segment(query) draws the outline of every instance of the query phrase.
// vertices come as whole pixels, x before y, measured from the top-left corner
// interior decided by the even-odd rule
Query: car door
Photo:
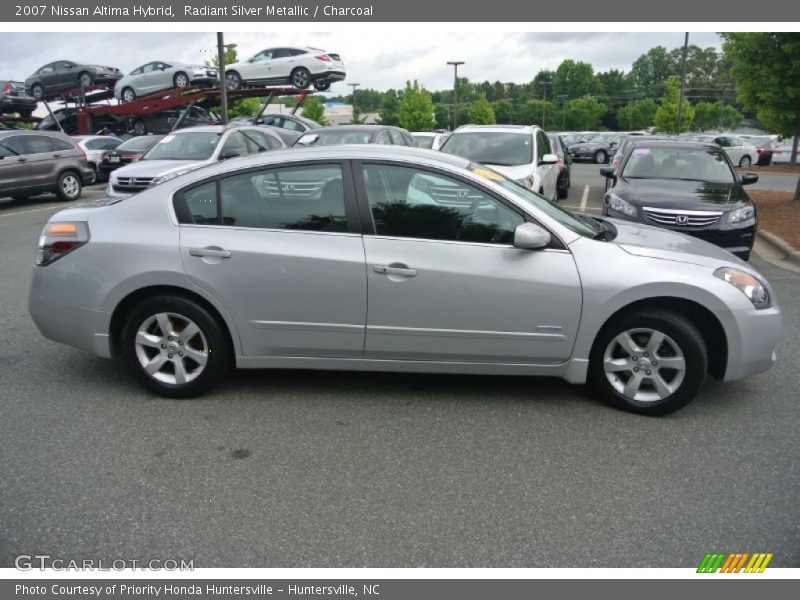
[[[264,80],[269,78],[270,69],[269,65],[272,55],[273,49],[267,49],[257,54],[251,59],[240,66],[240,74],[243,80]]]
[[[22,144],[21,136],[10,136],[0,139],[0,195],[29,187],[31,185],[30,178],[30,170],[28,164],[28,159]]]
[[[291,54],[290,49],[286,48],[277,48],[273,51],[269,66],[269,79],[287,79],[295,65],[295,59]]]
[[[338,161],[313,161],[256,169],[197,184],[175,196],[175,207],[180,226],[180,246],[185,270],[192,283],[220,302],[234,321],[245,356],[328,357],[359,358],[363,352],[367,298],[364,249],[360,233],[349,165]]]
[[[32,184],[37,186],[54,183],[56,174],[54,172],[58,159],[66,152],[65,150],[57,151],[53,138],[47,135],[26,135],[21,137],[29,170],[28,175]]]
[[[153,92],[157,89],[157,79],[158,75],[156,69],[157,63],[151,62],[141,67],[141,73],[137,78],[136,82],[137,92],[138,95],[146,95]]]
[[[581,307],[581,289],[576,266],[570,253],[564,249],[522,250],[512,246],[515,228],[526,221],[526,215],[483,188],[447,173],[396,164],[364,161],[355,165],[363,214],[370,214],[374,231],[365,232],[364,241],[367,265],[368,304],[365,358],[407,360],[494,363],[559,364],[569,358],[579,322]]]
[[[50,91],[56,84],[55,78],[56,76],[55,71],[56,63],[50,63],[40,68],[37,74],[39,82],[45,91]]]
[[[74,68],[73,62],[65,61],[60,61],[55,64],[55,70],[52,77],[54,88],[62,90],[66,90],[77,87],[78,83],[77,84],[78,75]]]

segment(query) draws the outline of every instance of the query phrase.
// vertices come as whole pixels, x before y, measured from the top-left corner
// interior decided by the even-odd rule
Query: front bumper
[[[728,330],[728,362],[723,381],[733,381],[769,370],[776,361],[777,357],[775,350],[783,334],[783,322],[781,310],[775,304],[772,308],[759,310],[752,308],[734,311],[733,316],[736,326],[734,331]]]

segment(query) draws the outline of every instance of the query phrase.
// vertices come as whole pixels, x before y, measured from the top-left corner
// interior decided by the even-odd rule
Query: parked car
[[[716,144],[677,141],[657,141],[635,144],[624,158],[622,164],[616,172],[609,167],[600,170],[605,176],[613,179],[613,184],[604,197],[603,214],[610,217],[666,228],[706,240],[723,248],[748,261],[754,241],[757,222],[757,208],[742,187],[758,181],[758,176],[751,174],[738,175],[726,154]]]
[[[616,148],[624,136],[617,133],[605,133],[590,137],[587,141],[571,144],[568,148],[568,152],[571,158],[576,161],[587,160],[591,161],[597,164],[604,164],[608,162],[610,157],[614,155]]]
[[[757,155],[756,166],[769,166],[772,162],[776,140],[771,136],[752,136],[744,140],[756,148]]]
[[[478,163],[482,163],[495,169],[527,188],[541,194],[553,202],[557,201],[558,158],[552,151],[549,139],[544,131],[538,126],[506,125],[466,125],[455,130],[439,150],[446,153],[458,155]]]
[[[410,146],[415,148],[416,144],[408,131],[399,127],[380,125],[342,125],[321,128],[309,131],[295,142],[295,146],[320,146],[350,144],[372,144]]]
[[[176,61],[153,61],[137,68],[117,81],[114,88],[114,94],[117,99],[123,102],[132,102],[137,98],[175,87],[186,87],[190,85],[211,85],[217,82],[218,77],[216,68],[199,65],[188,64]]]
[[[24,83],[20,82],[6,80],[0,82],[0,114],[10,114],[17,113],[23,117],[30,117],[37,106],[37,101],[25,93],[25,88]]]
[[[111,172],[106,193],[110,196],[124,196],[134,194],[154,185],[171,179],[201,167],[223,160],[286,147],[281,138],[265,127],[212,125],[180,129],[164,137],[154,145],[138,161]]]
[[[571,185],[571,172],[572,160],[567,151],[565,141],[557,134],[547,134],[551,144],[552,151],[558,158],[558,168],[559,166],[557,181],[557,199],[563,199],[567,198],[569,189]]]
[[[642,224],[569,213],[489,168],[460,157],[416,149],[362,145],[306,148],[272,152],[219,163],[159,184],[128,200],[92,203],[54,214],[40,236],[29,296],[29,312],[44,337],[107,357],[120,356],[134,378],[155,394],[184,398],[203,394],[222,379],[229,367],[349,370],[557,376],[575,384],[588,381],[602,398],[625,410],[652,415],[675,411],[697,396],[707,373],[728,382],[770,369],[782,331],[782,313],[764,276],[731,254],[701,240]],[[301,189],[282,183],[302,177],[317,184]]]
[[[444,142],[449,137],[449,133],[429,132],[411,132],[411,135],[418,147],[435,150],[439,150]]]
[[[258,118],[254,117],[237,117],[231,120],[231,123],[242,125],[251,124],[267,126],[272,128],[273,132],[279,135],[287,146],[291,146],[306,132],[319,129],[320,125],[313,121],[297,115],[269,114]]]
[[[69,137],[59,133],[41,132],[25,130],[0,131],[0,196],[11,196],[17,200],[41,193],[55,193],[60,201],[74,201],[80,197],[83,186],[94,181],[94,172],[89,166],[84,152]]]
[[[309,47],[274,47],[262,51],[248,59],[225,66],[226,84],[229,89],[239,89],[244,85],[279,85],[288,84],[301,89],[308,88],[312,83],[318,91],[328,90],[333,82],[345,80],[346,75],[345,66],[338,54]]]
[[[76,135],[78,132],[78,126],[75,108],[60,108],[53,111],[53,114],[48,114],[40,121],[36,124],[35,129],[43,131],[53,131],[58,132],[62,131],[68,135]],[[125,132],[127,127],[124,119],[114,115],[93,116],[92,122],[94,126],[94,130],[98,131],[105,128],[119,135]]]
[[[123,142],[114,149],[103,153],[99,166],[99,170],[104,177],[108,177],[110,172],[128,164],[138,161],[154,145],[164,137],[163,135],[146,135],[142,136],[133,137]]]
[[[730,158],[734,165],[741,167],[750,167],[758,157],[758,153],[755,146],[737,137],[726,135],[718,135],[700,134],[688,136],[686,140],[708,143],[714,143],[720,146]]]
[[[616,147],[616,150],[611,159],[610,164],[611,168],[615,171],[620,166],[622,159],[633,145],[639,142],[645,142],[661,140],[679,139],[674,136],[658,135],[643,135],[636,133],[625,135]],[[605,177],[605,187],[607,191],[611,185],[613,179]]]
[[[25,88],[27,93],[37,100],[43,99],[46,94],[74,90],[78,88],[86,89],[98,85],[112,85],[123,76],[120,70],[114,67],[81,64],[73,61],[62,61],[51,62],[40,68],[25,81]]]
[[[791,161],[793,139],[788,139],[781,142],[776,142],[773,152],[772,163],[775,164],[785,164]]]
[[[95,174],[95,181],[103,181],[107,174],[99,169],[103,159],[103,155],[109,151],[114,150],[124,141],[114,136],[110,136],[90,135],[91,136],[75,136],[72,138],[85,153],[89,167],[92,168]]]
[[[158,134],[166,134],[170,132],[186,109],[186,106],[178,106],[153,114],[136,116],[129,119],[128,129],[136,136],[141,136],[149,133]],[[212,125],[219,124],[219,118],[216,113],[198,106],[192,106],[181,123],[180,128],[192,127],[202,125]]]

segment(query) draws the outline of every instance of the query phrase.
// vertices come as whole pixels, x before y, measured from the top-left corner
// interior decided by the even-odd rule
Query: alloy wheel
[[[64,196],[70,199],[76,198],[80,191],[80,183],[75,175],[67,174],[62,179],[61,186]]]
[[[154,380],[172,385],[181,385],[194,381],[202,374],[208,361],[209,346],[205,336],[201,330],[191,319],[176,313],[161,312],[147,318],[138,328],[135,339],[135,348],[136,356],[142,369]]]

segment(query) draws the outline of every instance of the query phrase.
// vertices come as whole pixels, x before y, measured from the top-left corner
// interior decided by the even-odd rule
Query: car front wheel
[[[595,153],[594,159],[596,164],[605,164],[607,161],[608,157],[606,152],[602,150],[600,150]]]
[[[739,164],[739,166],[742,167],[746,168],[751,166],[752,162],[750,157],[748,156],[744,156],[740,159]]]
[[[695,397],[704,381],[708,363],[707,349],[702,336],[694,324],[680,314],[671,311],[650,309],[636,312],[615,320],[602,330],[595,342],[590,359],[589,382],[605,401],[618,408],[635,413],[654,416],[670,413],[686,405]]]
[[[242,86],[242,80],[240,75],[234,71],[226,73],[225,80],[227,89],[232,90],[239,90]]]
[[[93,83],[92,76],[86,72],[80,73],[79,80],[78,79],[79,85],[83,88],[87,88],[91,87]]]
[[[129,370],[138,381],[154,393],[170,398],[191,398],[203,393],[223,379],[230,363],[231,353],[227,336],[215,317],[205,307],[194,301],[178,296],[158,296],[143,301],[131,311],[124,326],[121,343],[122,358]]]
[[[121,96],[124,103],[128,103],[133,102],[136,98],[136,93],[131,87],[127,87],[122,90]]]

